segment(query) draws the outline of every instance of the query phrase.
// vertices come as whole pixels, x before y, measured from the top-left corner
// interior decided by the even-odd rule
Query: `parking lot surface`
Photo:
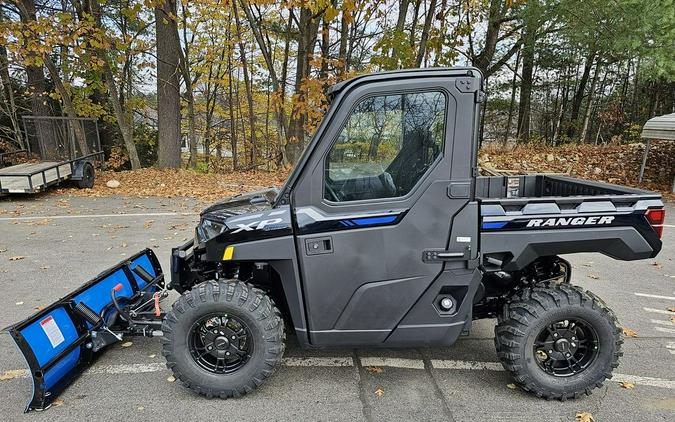
[[[134,338],[131,347],[112,346],[47,411],[21,415],[32,388],[24,370],[23,360],[7,333],[0,335],[0,420],[73,420],[116,421],[128,420],[347,421],[433,420],[454,421],[574,421],[577,412],[590,412],[596,421],[675,421],[675,290],[675,206],[668,203],[663,251],[656,259],[626,263],[593,253],[567,256],[573,265],[573,281],[601,296],[616,313],[621,324],[638,334],[625,339],[624,356],[614,378],[589,397],[565,402],[544,401],[512,387],[512,381],[498,362],[492,341],[494,321],[475,322],[471,334],[450,348],[404,349],[341,349],[301,350],[291,335],[282,367],[259,390],[240,399],[210,400],[197,396],[173,381],[163,362],[159,340]],[[119,197],[90,198],[43,195],[35,197],[0,198],[0,327],[5,327],[30,315],[115,263],[145,247],[154,248],[166,272],[171,248],[191,238],[201,205],[190,199],[127,198]],[[622,388],[621,381],[633,384],[634,388]],[[176,297],[173,292],[166,306]]]

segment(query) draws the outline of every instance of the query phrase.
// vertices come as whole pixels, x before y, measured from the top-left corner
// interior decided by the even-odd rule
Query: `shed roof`
[[[648,120],[645,124],[641,133],[642,138],[671,140],[675,140],[675,113],[659,116],[658,116]]]

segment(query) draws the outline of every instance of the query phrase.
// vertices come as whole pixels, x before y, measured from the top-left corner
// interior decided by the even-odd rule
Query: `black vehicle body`
[[[477,132],[482,80],[478,70],[462,69],[391,72],[360,77],[334,87],[330,110],[283,189],[245,196],[209,207],[203,212],[193,240],[172,252],[172,286],[181,292],[206,279],[236,277],[262,284],[282,303],[302,345],[311,347],[346,345],[395,346],[449,345],[470,328],[472,319],[493,316],[498,308],[499,298],[511,289],[515,280],[530,272],[545,272],[532,277],[555,277],[565,264],[557,255],[581,252],[599,252],[623,261],[654,257],[661,250],[661,241],[644,213],[663,207],[660,195],[642,190],[554,175],[536,175],[505,177],[477,177]],[[406,197],[336,203],[322,198],[323,158],[357,99],[390,91],[442,89],[454,105],[447,114],[447,130],[443,154]],[[450,311],[443,311],[437,304],[445,296],[457,303]],[[234,253],[223,259],[228,246]]]
[[[330,93],[331,106],[284,187],[234,197],[202,211],[194,239],[172,250],[170,281],[166,282],[152,251],[146,250],[105,272],[74,293],[8,329],[29,363],[35,390],[27,409],[45,409],[57,394],[93,360],[99,350],[126,335],[163,336],[163,353],[176,376],[197,392],[210,396],[229,397],[247,393],[269,376],[283,354],[284,327],[291,327],[303,347],[346,346],[418,347],[450,345],[470,329],[473,319],[497,317],[497,353],[522,387],[541,396],[565,399],[591,389],[587,384],[558,383],[546,391],[547,379],[531,382],[521,363],[514,360],[526,342],[508,337],[533,327],[526,318],[512,317],[524,306],[535,307],[552,300],[546,308],[560,307],[559,312],[578,317],[581,327],[577,332],[554,319],[548,322],[552,334],[566,338],[557,350],[550,349],[545,362],[564,362],[563,353],[576,348],[579,334],[587,333],[604,342],[600,354],[583,355],[584,368],[597,360],[591,385],[596,387],[618,363],[620,343],[614,315],[590,294],[566,286],[550,287],[554,283],[569,284],[572,267],[559,255],[594,251],[622,260],[646,259],[659,254],[664,213],[660,196],[653,192],[553,175],[478,177],[477,156],[482,77],[476,68],[454,68],[400,71],[361,76],[334,86]],[[238,342],[245,345],[263,331],[265,356],[248,356],[258,375],[235,382],[218,372],[198,371],[191,377],[176,369],[195,370],[183,334],[193,321],[211,335],[231,333],[206,346],[228,355],[239,331],[248,333]],[[395,122],[377,126],[390,137],[366,150],[344,138],[344,132],[371,139],[371,133],[360,128],[383,108]],[[222,319],[217,325],[200,313],[200,305],[206,313],[219,308],[227,320],[232,313],[246,329],[232,331]],[[169,314],[162,313],[159,302],[169,288],[183,294]],[[379,157],[381,147],[392,160],[372,164],[371,156]],[[363,103],[366,112],[351,122]],[[544,287],[545,300],[538,297]]]

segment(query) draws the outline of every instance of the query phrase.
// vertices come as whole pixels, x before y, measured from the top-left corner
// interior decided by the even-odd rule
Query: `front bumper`
[[[181,292],[185,289],[181,286],[187,286],[191,278],[191,272],[192,263],[194,260],[194,240],[191,240],[177,247],[172,249],[170,266],[171,280],[168,285],[169,288],[174,289]]]

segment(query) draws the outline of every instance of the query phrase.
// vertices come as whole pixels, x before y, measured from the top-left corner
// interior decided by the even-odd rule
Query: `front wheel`
[[[498,356],[506,370],[511,372],[516,382],[522,388],[540,397],[564,400],[591,393],[592,389],[602,386],[604,380],[611,377],[612,370],[617,367],[623,341],[614,315],[598,297],[575,286],[552,284],[525,289],[507,305],[504,314],[499,317],[495,331]]]
[[[162,351],[167,360],[167,365],[184,385],[199,394],[211,397],[227,398],[247,394],[262,384],[264,380],[272,374],[281,361],[285,345],[284,325],[279,311],[271,299],[262,291],[244,282],[232,281],[210,281],[202,283],[182,295],[165,318],[162,325],[164,335]]]

